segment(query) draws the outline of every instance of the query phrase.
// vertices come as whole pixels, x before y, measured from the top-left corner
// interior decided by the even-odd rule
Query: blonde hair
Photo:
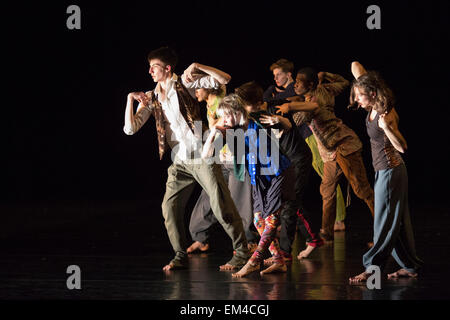
[[[236,93],[231,93],[224,97],[217,108],[216,113],[218,117],[222,117],[226,115],[232,114],[236,116],[241,114],[242,116],[238,125],[240,126],[244,125],[248,117],[248,113],[245,108],[242,100]]]

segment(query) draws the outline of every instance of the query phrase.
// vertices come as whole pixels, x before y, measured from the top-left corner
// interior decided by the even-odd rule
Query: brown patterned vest
[[[192,132],[194,133],[194,121],[202,121],[199,104],[189,93],[182,83],[179,76],[175,86],[179,103],[179,108],[182,115]],[[151,103],[154,108],[154,114],[156,126],[160,159],[161,160],[168,147],[166,139],[165,120],[163,113],[162,107],[153,90],[151,93]],[[207,130],[207,126],[202,122],[202,133]]]

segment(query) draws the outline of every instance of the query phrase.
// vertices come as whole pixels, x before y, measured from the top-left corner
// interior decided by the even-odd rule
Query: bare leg
[[[255,265],[252,265],[249,261],[239,271],[231,275],[234,277],[239,278],[244,277],[252,272],[260,270],[260,266],[259,264]]]
[[[417,273],[413,273],[406,271],[408,270],[403,269],[399,269],[399,270],[393,273],[389,274],[388,275],[388,279],[397,279],[401,277],[404,277],[415,278],[419,275]]]

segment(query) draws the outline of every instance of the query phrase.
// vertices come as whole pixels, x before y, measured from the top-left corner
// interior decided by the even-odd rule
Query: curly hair
[[[387,85],[378,72],[374,71],[369,71],[362,75],[357,79],[354,80],[352,85],[350,97],[350,103],[349,108],[356,105],[354,89],[356,87],[363,91],[363,93],[368,94],[371,101],[372,108],[381,114],[389,112],[393,107],[395,103],[395,99],[394,95],[392,91]],[[375,93],[375,97],[371,98],[371,93]]]

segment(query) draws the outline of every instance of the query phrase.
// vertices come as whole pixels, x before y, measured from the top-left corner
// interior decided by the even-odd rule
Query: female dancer
[[[359,62],[352,62],[352,72],[355,78],[351,92],[350,105],[358,105],[368,111],[366,122],[368,134],[370,138],[373,163],[375,173],[374,228],[374,245],[363,257],[363,264],[366,269],[373,265],[378,266],[382,270],[391,254],[402,269],[388,275],[388,278],[409,277],[417,277],[417,272],[423,263],[416,255],[413,232],[408,205],[408,179],[406,167],[400,153],[404,153],[407,148],[407,143],[398,128],[399,117],[394,107],[394,100],[392,92],[378,73],[371,71],[367,72]],[[349,279],[350,283],[366,281],[371,274],[366,271]]]

